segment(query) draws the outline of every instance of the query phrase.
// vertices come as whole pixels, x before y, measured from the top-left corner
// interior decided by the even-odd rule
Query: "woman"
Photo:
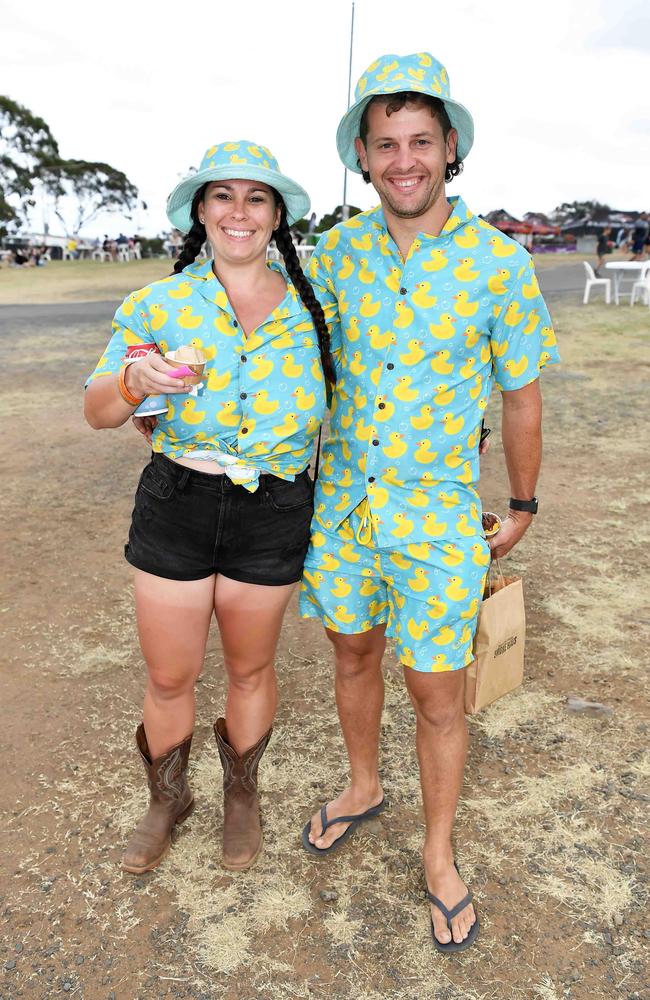
[[[169,849],[172,827],[192,812],[193,800],[186,776],[195,715],[194,684],[201,671],[213,611],[219,625],[228,680],[225,714],[213,726],[224,771],[223,864],[237,871],[251,866],[262,845],[257,788],[257,766],[270,738],[277,698],[274,656],[284,612],[301,572],[309,538],[314,492],[306,469],[325,409],[325,374],[334,379],[327,330],[321,309],[299,265],[287,227],[310,210],[306,191],[281,172],[269,149],[247,141],[221,143],[208,150],[198,171],[179,183],[166,206],[171,225],[188,234],[172,275],[130,295],[115,314],[113,337],[87,385],[84,415],[93,428],[121,427],[148,395],[164,394],[168,402],[152,436],[153,456],[141,475],[125,555],[134,568],[138,631],[148,673],[142,723],[135,734],[150,788],[150,807],[131,837],[123,862],[126,871],[140,873],[155,868]],[[207,358],[199,396],[190,395],[161,355],[190,344]],[[283,255],[286,267],[265,260],[272,237]],[[207,239],[214,259],[193,263]],[[135,347],[137,360],[124,365],[125,352]],[[151,344],[151,354],[136,347]]]

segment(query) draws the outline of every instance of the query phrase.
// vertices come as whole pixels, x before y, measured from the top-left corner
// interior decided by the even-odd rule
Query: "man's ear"
[[[354,141],[355,148],[361,167],[364,172],[368,172],[368,162],[366,149],[364,144],[360,137],[356,137]]]
[[[455,161],[458,141],[458,134],[457,129],[451,128],[448,134],[446,142],[447,156],[447,162],[451,164]]]

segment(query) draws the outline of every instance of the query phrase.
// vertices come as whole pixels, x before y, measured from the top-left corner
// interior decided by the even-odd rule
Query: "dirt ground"
[[[412,714],[393,658],[387,658],[382,770],[390,808],[338,854],[320,862],[301,851],[298,834],[314,807],[343,785],[347,769],[334,709],[331,654],[318,624],[287,615],[278,660],[282,702],[273,739],[261,767],[266,848],[253,871],[239,876],[220,869],[220,769],[210,727],[223,706],[224,680],[216,629],[198,691],[198,721],[190,767],[198,803],[163,866],[137,878],[119,870],[125,838],[146,797],[132,736],[140,717],[143,676],[133,617],[129,567],[121,556],[137,476],[146,459],[146,444],[131,428],[95,433],[81,421],[81,384],[105,344],[108,326],[47,316],[0,319],[0,346],[5,383],[0,403],[5,430],[2,612],[3,795],[0,879],[1,998],[74,996],[88,1000],[344,998],[348,1000],[611,1000],[648,998],[647,861],[642,833],[648,793],[645,655],[650,624],[646,582],[640,570],[648,550],[647,411],[649,310],[642,308],[568,305],[553,303],[564,365],[544,376],[546,447],[539,518],[508,564],[525,576],[528,636],[525,686],[470,722],[471,748],[456,835],[458,861],[478,900],[483,928],[476,947],[451,960],[432,951],[419,852],[422,831]],[[503,512],[507,496],[497,398],[491,405],[494,444],[483,465],[482,497],[486,508]],[[570,693],[606,703],[614,712],[606,718],[570,714],[565,703]]]

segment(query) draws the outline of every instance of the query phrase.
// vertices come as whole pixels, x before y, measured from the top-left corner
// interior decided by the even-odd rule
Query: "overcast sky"
[[[0,0],[2,35],[0,91],[47,120],[64,157],[105,161],[127,173],[150,208],[133,221],[149,236],[167,228],[164,206],[169,191],[212,143],[245,137],[271,147],[285,172],[307,187],[318,217],[342,201],[343,169],[334,146],[337,124],[347,105],[351,0],[213,1],[204,5],[162,0],[111,0],[107,3]],[[475,142],[462,175],[450,184],[449,193],[460,193],[477,213],[503,207],[517,216],[528,210],[547,212],[565,200],[594,198],[624,209],[650,209],[650,4],[644,0],[547,0],[535,4],[513,0],[408,0],[356,0],[352,85],[374,58],[388,52],[430,51],[448,68],[452,95],[467,107],[475,119]],[[377,200],[357,175],[348,174],[348,202],[367,209]],[[134,224],[105,217],[87,233],[115,233]],[[50,217],[52,232],[61,227]]]

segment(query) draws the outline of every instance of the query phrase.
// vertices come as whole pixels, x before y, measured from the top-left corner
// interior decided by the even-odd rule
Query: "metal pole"
[[[354,18],[355,10],[355,4],[353,0],[351,7],[350,51],[349,52],[349,66],[348,87],[347,108],[349,109],[351,102],[352,55],[353,51]],[[347,168],[344,167],[343,199],[342,204],[342,216],[344,222],[349,218],[347,202]]]

